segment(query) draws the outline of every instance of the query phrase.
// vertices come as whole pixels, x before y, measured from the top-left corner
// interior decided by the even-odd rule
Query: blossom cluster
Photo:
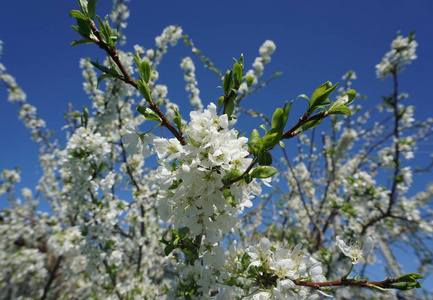
[[[251,245],[243,249],[237,246],[236,242],[231,245],[227,257],[227,262],[228,276],[236,278],[234,286],[229,286],[223,285],[219,287],[220,292],[215,299],[251,299],[255,300],[264,299],[276,299],[280,300],[287,299],[318,299],[319,295],[308,288],[304,288],[296,285],[294,281],[299,280],[307,280],[313,282],[321,282],[326,281],[323,271],[321,263],[302,250],[302,243],[290,249],[283,247],[273,246],[268,238],[262,238],[255,246]],[[261,282],[266,287],[260,290],[257,286],[256,280]],[[245,261],[245,253],[248,257]],[[238,275],[243,273],[243,277]]]
[[[383,79],[395,72],[397,73],[402,71],[405,65],[407,65],[417,58],[416,51],[418,44],[411,36],[405,37],[399,34],[391,43],[391,50],[387,52],[380,63],[376,65],[376,73],[378,78]]]
[[[154,138],[155,150],[162,164],[157,170],[157,176],[159,184],[164,191],[161,195],[158,204],[158,212],[163,220],[170,220],[176,227],[185,226],[190,228],[192,236],[205,232],[206,237],[214,242],[220,241],[225,234],[236,225],[238,215],[244,208],[252,206],[251,198],[260,194],[261,190],[260,186],[255,180],[248,184],[241,182],[231,185],[229,191],[222,191],[222,178],[234,170],[244,173],[253,159],[248,157],[247,137],[238,137],[238,131],[229,128],[227,115],[218,116],[216,106],[212,103],[202,112],[190,112],[191,120],[185,130],[189,143],[183,147],[177,139]]]
[[[187,90],[186,91],[190,92],[189,96],[190,102],[195,108],[196,110],[200,111],[204,108],[203,107],[201,100],[199,96],[200,92],[198,88],[197,87],[197,83],[195,73],[195,66],[191,58],[187,57],[183,58],[180,65],[183,70],[185,71],[184,78],[187,84],[185,88]]]

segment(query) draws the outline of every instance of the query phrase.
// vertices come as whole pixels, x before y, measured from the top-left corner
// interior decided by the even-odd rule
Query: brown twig
[[[90,21],[90,26],[93,33],[96,37],[95,43],[109,55],[123,75],[118,78],[127,84],[132,86],[138,90],[137,82],[131,77],[123,65],[119,58],[118,52],[113,46],[112,50],[104,41],[101,35],[94,22]],[[161,119],[161,125],[165,126],[179,141],[182,145],[186,145],[187,143],[185,139],[180,132],[179,133],[151,97],[149,105],[150,109],[156,113]]]
[[[355,280],[353,279],[343,279],[325,282],[315,282],[303,281],[298,279],[293,281],[296,285],[310,287],[315,289],[320,290],[324,287],[346,286],[357,287],[370,287],[374,285],[383,288],[390,288],[392,284],[397,282],[397,278],[389,278],[382,281]]]

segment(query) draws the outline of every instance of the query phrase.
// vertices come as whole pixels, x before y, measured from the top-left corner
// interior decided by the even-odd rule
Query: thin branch
[[[94,22],[90,21],[90,26],[93,33],[97,39],[96,44],[107,53],[117,66],[123,75],[118,78],[127,84],[132,86],[138,90],[137,82],[130,76],[126,69],[121,62],[116,48],[111,49],[104,41],[101,35]],[[167,128],[179,141],[182,145],[186,145],[187,143],[184,137],[176,129],[161,110],[151,97],[149,105],[150,109],[156,113],[161,119],[161,124]]]
[[[43,300],[47,299],[48,293],[51,286],[56,276],[57,270],[59,269],[61,261],[62,261],[63,257],[61,256],[60,255],[57,259],[56,263],[53,268],[52,270],[49,270],[50,276],[48,281],[44,288],[44,290],[41,300]]]
[[[320,290],[324,287],[346,286],[357,287],[361,288],[362,287],[366,287],[377,286],[383,288],[392,288],[392,284],[397,282],[397,277],[392,278],[388,278],[382,281],[355,280],[353,279],[343,279],[325,282],[315,282],[303,281],[298,279],[293,281],[296,285],[310,287],[315,289]]]

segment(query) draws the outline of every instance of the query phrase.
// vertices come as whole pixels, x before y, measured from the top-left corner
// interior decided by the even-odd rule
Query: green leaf
[[[304,132],[317,126],[321,123],[323,119],[318,119],[320,120],[313,120],[308,122],[303,125],[298,129],[294,132],[297,134]]]
[[[220,108],[223,104],[224,100],[224,96],[222,96],[218,98],[217,103],[218,101],[218,105]]]
[[[241,84],[242,80],[242,69],[241,65],[237,62],[235,62],[233,66],[234,80],[236,86],[239,86]]]
[[[94,43],[94,41],[90,39],[86,38],[84,39],[82,39],[78,41],[74,40],[70,45],[71,46],[75,46],[79,45],[84,44]]]
[[[271,154],[264,149],[261,149],[258,154],[258,161],[260,166],[268,166],[272,164],[272,158]]]
[[[260,166],[258,167],[253,169],[251,173],[249,174],[253,177],[251,178],[262,178],[260,179],[268,178],[272,176],[278,172],[278,171],[276,168],[268,166]]]
[[[99,86],[102,81],[103,80],[107,78],[117,78],[111,74],[106,74],[108,73],[104,74],[98,77],[97,83],[97,87],[99,87]]]
[[[171,245],[167,245],[164,249],[164,252],[167,257],[175,248],[176,247],[174,247],[170,244]]]
[[[263,147],[268,150],[273,148],[278,142],[281,138],[281,131],[275,128],[271,128],[262,139],[263,143]]]
[[[310,103],[310,100],[308,96],[304,94],[301,94],[297,96],[296,99],[301,98],[307,100],[308,103]]]
[[[177,130],[181,131],[182,123],[182,118],[177,108],[176,110],[175,108],[174,113],[175,111],[175,116],[173,122],[174,120],[175,126],[179,129]]]
[[[89,18],[93,20],[95,18],[96,12],[96,8],[97,0],[88,0],[88,4],[87,6],[89,17]]]
[[[230,121],[231,119],[231,115],[233,114],[234,110],[234,100],[229,100],[229,101],[226,106],[225,112],[227,115],[229,119]]]
[[[246,183],[248,184],[252,182],[252,178],[250,174],[244,174],[243,178]]]
[[[272,119],[271,124],[271,128],[274,128],[279,130],[281,129],[282,131],[285,124],[284,123],[284,113],[283,109],[279,108],[277,108],[274,113]]]
[[[100,29],[101,33],[105,32],[106,30],[104,21],[98,16],[97,15],[97,19],[98,25]]]
[[[386,293],[390,290],[374,285],[369,285],[369,287],[370,289],[384,293]]]
[[[85,129],[87,127],[89,116],[89,112],[86,106],[83,106],[83,111],[84,125]]]
[[[249,88],[252,84],[254,80],[255,79],[251,76],[246,76],[245,79],[247,83],[247,85]]]
[[[142,106],[138,106],[136,110],[141,114],[148,120],[153,121],[159,121],[161,120],[159,116],[154,112],[150,109],[146,107]]]
[[[224,93],[226,96],[231,88],[232,78],[232,72],[231,70],[227,70],[226,74],[225,74],[223,82],[223,87]]]
[[[88,16],[87,3],[87,1],[85,0],[78,0],[78,3],[82,12],[84,13],[84,15]]]
[[[316,89],[312,96],[310,100],[310,105],[308,110],[307,113],[310,114],[316,109],[318,105],[320,105],[325,102],[333,91],[338,87],[338,83],[334,85],[332,85],[332,83],[328,81],[323,84]]]
[[[137,82],[137,86],[140,92],[145,99],[150,103],[152,103],[152,99],[151,94],[149,88],[147,84],[141,80],[138,80]]]
[[[258,145],[262,144],[261,138],[259,133],[257,129],[253,129],[251,134],[250,141],[249,143],[251,144]]]
[[[182,239],[187,236],[190,231],[191,230],[187,227],[181,227],[183,228],[179,229],[178,233],[180,238]]]
[[[283,108],[284,114],[284,126],[286,125],[290,112],[292,105],[294,101],[292,100],[287,106],[287,101],[285,104]]]
[[[228,185],[229,184],[231,180],[235,179],[242,175],[242,172],[239,170],[235,169],[231,171],[222,178],[222,182],[224,185]]]
[[[415,37],[415,30],[412,30],[409,35],[408,38],[409,43],[413,41]]]
[[[78,32],[83,38],[87,39],[91,39],[90,37],[91,33],[91,29],[89,23],[85,20],[77,18],[76,20],[78,25]]]
[[[407,273],[409,274],[405,274],[397,278],[397,282],[412,282],[418,280],[416,279],[421,279],[426,278],[426,277],[417,273]]]
[[[322,84],[318,87],[316,89],[313,93],[313,94],[310,101],[313,102],[321,95],[325,93],[326,90],[332,87],[332,83],[329,81],[326,82]]]
[[[244,62],[244,57],[242,53],[238,61],[238,62],[242,68],[243,70]]]
[[[99,62],[94,62],[90,61],[91,64],[98,69],[104,73],[112,75],[112,77],[116,77],[117,78],[119,77],[119,73],[118,73],[116,68],[114,66],[109,68],[98,63]]]
[[[339,106],[341,107],[336,107],[328,111],[328,114],[341,114],[351,116],[351,110],[346,106]]]
[[[356,91],[352,89],[349,92],[338,99],[333,103],[330,109],[332,109],[335,107],[344,106],[342,105],[346,106],[352,103],[354,100],[356,96]]]
[[[144,61],[140,63],[139,68],[142,79],[144,79],[145,82],[148,83],[150,79],[151,71],[150,65],[148,61],[144,60]]]
[[[112,29],[109,24],[108,16],[107,15],[103,21],[98,15],[97,18],[98,24],[100,28],[100,31],[106,42],[112,49],[115,45],[116,40],[117,42],[117,31],[116,29]]]
[[[87,18],[81,11],[75,10],[71,10],[69,15],[71,16],[69,17],[74,17],[78,19],[87,20]]]

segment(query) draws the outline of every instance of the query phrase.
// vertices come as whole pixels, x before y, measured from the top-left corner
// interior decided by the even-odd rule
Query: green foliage
[[[159,241],[167,246],[163,249],[165,254],[167,257],[172,251],[176,249],[180,249],[184,254],[187,262],[192,264],[198,255],[198,249],[193,239],[188,237],[190,230],[188,227],[183,227],[178,230],[172,229],[171,236],[170,240],[166,240],[164,237]]]
[[[313,93],[313,94],[309,100],[309,107],[307,111],[307,115],[310,115],[316,110],[323,107],[324,104],[327,105],[329,104],[329,100],[328,98],[334,90],[338,87],[338,83],[334,85],[329,81],[327,81],[318,87]]]
[[[143,106],[138,106],[136,110],[141,114],[148,120],[153,121],[161,121],[160,117],[154,112],[148,108]]]
[[[260,179],[268,178],[276,174],[279,171],[275,168],[270,166],[260,166],[258,167],[253,169],[251,173],[250,174],[252,178],[262,178]]]
[[[153,101],[151,95],[151,93],[148,86],[144,81],[140,79],[140,80],[137,81],[137,86],[141,94],[144,98],[145,99],[150,103],[154,102]]]

